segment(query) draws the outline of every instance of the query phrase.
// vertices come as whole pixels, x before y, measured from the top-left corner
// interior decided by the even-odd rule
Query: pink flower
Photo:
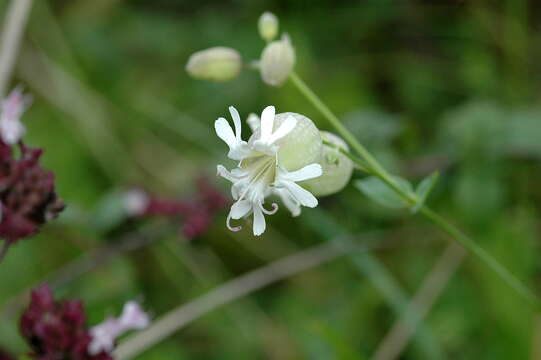
[[[31,102],[31,97],[22,93],[22,87],[17,87],[3,100],[1,101],[0,126],[0,137],[5,144],[13,145],[20,141],[26,130],[20,119],[25,110],[26,110]]]
[[[148,326],[150,320],[148,315],[141,308],[137,302],[129,301],[124,306],[122,314],[117,318],[109,318],[102,323],[90,329],[92,340],[88,348],[89,354],[94,355],[104,352],[108,353],[112,351],[114,348],[116,338],[128,331],[133,330],[141,330]]]

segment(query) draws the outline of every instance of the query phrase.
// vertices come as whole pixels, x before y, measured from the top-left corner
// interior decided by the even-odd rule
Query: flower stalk
[[[377,160],[355,137],[342,123],[338,118],[317,95],[294,71],[289,76],[291,82],[312,105],[319,111],[354,150],[360,158],[343,149],[339,150],[348,157],[356,164],[360,166],[368,173],[379,178],[391,189],[413,208],[419,205],[421,200],[414,192],[405,190],[396,182],[392,176]],[[443,217],[422,203],[418,210],[425,217],[485,263],[494,272],[539,312],[541,308],[541,301],[534,293],[491,255],[472,239]]]

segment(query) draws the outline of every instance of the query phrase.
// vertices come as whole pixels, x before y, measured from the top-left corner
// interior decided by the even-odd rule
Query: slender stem
[[[365,168],[372,174],[380,179],[384,182],[410,205],[414,208],[420,201],[414,193],[401,188],[390,174],[376,159],[355,137],[341,122],[338,118],[295,72],[290,73],[290,80],[297,88],[321,113],[335,128],[340,135],[346,140],[361,158],[360,162],[353,156],[349,156],[352,161]],[[541,309],[541,302],[538,297],[487,252],[461,231],[445,219],[426,206],[420,206],[422,207],[418,210],[432,222],[439,227],[480,259],[511,287],[523,297],[540,312]]]
[[[290,77],[291,81],[298,89],[322,114],[335,128],[340,135],[346,140],[364,161],[366,164],[359,164],[365,167],[371,173],[378,177],[394,190],[402,195],[409,203],[414,204],[416,203],[417,199],[412,196],[404,192],[388,172],[380,164],[375,158],[355,137],[342,123],[338,118],[295,72],[291,72]]]
[[[114,358],[118,360],[131,359],[153,346],[200,317],[222,306],[275,282],[330,261],[356,250],[365,250],[379,247],[373,245],[337,248],[334,243],[330,242],[307,249],[278,260],[227,282],[186,304],[182,305],[159,318],[147,329],[130,337],[120,344],[114,353]]]
[[[467,249],[481,259],[511,287],[523,297],[540,312],[541,308],[541,303],[538,297],[506,268],[468,236],[441,216],[428,207],[424,206],[419,211],[428,218],[432,222],[438,226],[456,240]]]
[[[32,5],[32,0],[12,0],[7,11],[4,23],[1,41],[0,56],[0,98],[4,98],[8,86],[16,59],[19,51],[20,42]]]

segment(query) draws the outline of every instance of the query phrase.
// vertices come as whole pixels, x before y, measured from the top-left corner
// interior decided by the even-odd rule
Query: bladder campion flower
[[[273,202],[270,210],[264,207],[265,199],[271,195],[278,195],[294,216],[300,214],[300,206],[315,207],[318,203],[317,199],[308,191],[297,183],[322,176],[322,167],[315,161],[319,158],[322,145],[320,133],[311,120],[302,115],[294,113],[283,113],[276,115],[274,106],[268,106],[263,110],[260,122],[255,115],[250,116],[250,125],[254,132],[247,142],[242,140],[240,115],[234,107],[229,108],[234,125],[235,132],[224,118],[217,119],[215,123],[216,134],[229,146],[228,158],[239,161],[237,168],[230,171],[218,164],[217,173],[233,183],[231,191],[235,201],[227,218],[227,227],[234,232],[240,230],[241,226],[231,227],[231,220],[237,220],[253,214],[253,232],[257,237],[265,231],[266,225],[264,214],[273,215],[278,209],[278,205]]]

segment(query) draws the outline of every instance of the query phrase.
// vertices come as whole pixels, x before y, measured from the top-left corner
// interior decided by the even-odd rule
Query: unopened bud
[[[333,147],[324,143],[318,162],[322,167],[324,173],[320,177],[303,182],[301,185],[317,196],[322,196],[334,194],[343,189],[349,181],[351,177],[353,169],[353,162],[338,149],[348,150],[347,144],[339,137],[331,133],[325,131],[321,131],[321,136],[325,142],[333,144]]]
[[[260,17],[258,23],[258,27],[259,33],[262,38],[267,41],[272,41],[277,36],[279,28],[278,18],[274,14],[270,12],[264,12]]]
[[[263,51],[260,63],[260,70],[263,81],[267,84],[273,86],[281,86],[287,79],[292,70],[295,63],[295,52],[287,35],[284,35],[281,40],[274,41],[268,44]]]
[[[197,79],[201,79],[220,82],[232,80],[239,75],[242,65],[241,55],[234,49],[225,47],[215,47],[197,52],[191,55],[186,66],[186,70],[189,75]]]

